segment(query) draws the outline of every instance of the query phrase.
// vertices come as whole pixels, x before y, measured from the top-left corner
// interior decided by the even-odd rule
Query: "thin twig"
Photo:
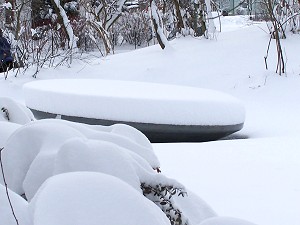
[[[271,40],[272,40],[272,35],[270,35],[270,37],[267,49],[266,56],[264,56],[265,63],[266,69],[267,71],[268,69],[268,67],[267,60],[269,52]]]
[[[17,225],[19,225],[18,219],[17,218],[15,214],[14,208],[13,208],[11,200],[9,195],[8,188],[5,177],[4,172],[2,161],[2,152],[4,148],[3,146],[1,149],[0,147],[0,162],[2,175],[5,188],[6,192],[6,194],[11,210]]]

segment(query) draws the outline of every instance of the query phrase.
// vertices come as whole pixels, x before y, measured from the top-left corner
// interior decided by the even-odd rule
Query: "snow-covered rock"
[[[11,201],[15,215],[20,225],[32,225],[30,219],[28,209],[28,204],[24,199],[13,192],[9,190],[8,191],[9,197]],[[5,188],[4,186],[0,184],[0,225],[16,225],[16,221],[13,215],[12,210],[9,203]]]
[[[57,175],[47,180],[40,189],[37,194],[30,203],[30,210],[33,217],[33,225],[98,225],[99,223],[107,225],[126,225],[130,224],[135,225],[141,224],[146,225],[169,225],[170,223],[164,213],[153,203],[145,198],[128,184],[113,176],[92,172],[76,172]]]

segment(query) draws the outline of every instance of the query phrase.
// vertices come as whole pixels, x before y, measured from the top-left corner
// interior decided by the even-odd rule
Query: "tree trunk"
[[[73,30],[71,26],[65,11],[61,5],[60,4],[60,0],[51,0],[51,2],[58,17],[59,22],[61,23],[62,27],[65,32],[67,36],[68,42],[68,48],[70,49],[76,47],[77,47],[76,40],[77,42],[77,37],[74,35]]]
[[[177,22],[177,28],[180,33],[183,28],[184,30],[184,24],[183,19],[181,13],[180,7],[179,0],[173,0],[174,5],[175,7]]]
[[[154,0],[150,0],[151,15],[151,19],[153,24],[153,26],[156,36],[157,40],[159,44],[162,49],[165,49],[167,43],[168,43],[167,39],[164,34],[161,26],[162,22],[161,17],[159,13],[159,12]]]

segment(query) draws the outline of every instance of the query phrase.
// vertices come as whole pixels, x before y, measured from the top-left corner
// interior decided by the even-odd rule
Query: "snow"
[[[162,44],[161,48],[164,49],[171,51],[171,47],[163,31],[162,24],[162,19],[160,13],[154,0],[152,0],[150,3],[150,11],[149,11],[151,15],[153,30],[160,39],[162,43],[160,44]]]
[[[169,43],[174,51],[162,51],[159,46],[153,46],[143,49],[101,58],[90,59],[88,63],[80,61],[70,68],[43,69],[38,76],[39,80],[64,79],[108,79],[165,84],[173,84],[212,89],[230,94],[241,100],[246,108],[247,115],[244,128],[226,140],[202,143],[153,144],[154,151],[160,161],[163,176],[173,177],[184,185],[189,193],[187,201],[174,199],[193,224],[200,225],[223,225],[252,224],[246,220],[258,225],[299,225],[300,191],[299,175],[300,167],[299,144],[300,122],[299,118],[300,112],[299,98],[300,94],[300,65],[299,61],[300,43],[299,35],[288,34],[287,39],[282,41],[287,63],[287,73],[280,77],[274,73],[276,64],[276,48],[272,42],[268,63],[270,69],[266,71],[263,59],[269,38],[265,24],[252,22],[245,17],[236,16],[232,17],[222,17],[222,33],[216,33],[216,41],[189,37],[177,39]],[[85,182],[71,182],[70,186],[62,182],[69,173],[57,175],[63,177],[55,182],[56,176],[50,178],[49,186],[45,183],[38,197],[30,203],[35,219],[47,224],[46,220],[52,221],[61,212],[55,209],[64,209],[64,217],[70,208],[71,217],[80,215],[86,219],[85,215],[80,214],[71,204],[78,199],[73,197],[89,193],[82,189],[71,197],[71,201],[60,201],[60,196],[54,199],[55,194],[70,193],[73,187],[78,190]],[[18,128],[5,120],[0,125],[1,139],[7,145],[18,148],[25,145],[27,154],[9,160],[9,164],[17,164],[28,159],[34,146],[40,143],[33,138],[24,142],[30,135],[21,136],[12,144],[13,137],[28,125]],[[11,70],[6,82],[2,76],[0,83],[0,96],[10,97],[25,105],[25,99],[21,90],[23,84],[33,80],[29,74],[19,74],[16,79]],[[69,124],[66,133],[73,131],[72,139],[78,134],[79,138],[88,138]],[[139,192],[119,179],[116,182],[126,186],[139,196]],[[63,125],[59,126],[55,124],[51,130],[61,134],[60,128],[64,130]],[[95,208],[105,201],[107,207],[110,201],[104,198],[100,201],[94,202]],[[140,160],[135,166],[150,167],[148,162]],[[51,133],[49,139],[53,147],[57,137]],[[143,140],[138,145],[148,149],[149,143]],[[114,221],[120,218],[116,213],[110,218]],[[211,207],[199,200],[198,196],[205,200]],[[137,210],[130,214],[137,216],[141,211]],[[41,128],[46,129],[50,126],[41,123]],[[84,212],[83,205],[79,204],[80,213]],[[162,214],[152,211],[160,219]],[[36,137],[44,135],[37,131]],[[56,183],[59,188],[59,193],[55,190]],[[89,132],[90,136],[97,136],[93,132]],[[98,190],[93,197],[101,194]],[[160,176],[156,180],[165,180]],[[92,216],[99,216],[99,211]],[[15,173],[21,172],[15,168]],[[49,214],[52,209],[54,214]],[[34,206],[34,202],[40,206]],[[132,204],[126,204],[126,208]],[[153,207],[143,206],[149,209]]]
[[[92,129],[91,126],[79,124],[61,120],[51,119],[48,120],[34,121],[16,130],[8,139],[4,146],[3,155],[3,163],[7,177],[8,187],[19,194],[23,194],[25,190],[24,191],[23,182],[31,198],[35,192],[45,179],[51,175],[54,168],[52,163],[55,156],[63,145],[70,139],[77,138],[75,137],[86,139],[99,140],[114,143],[132,153],[127,154],[136,154],[139,156],[133,156],[136,158],[140,157],[147,161],[153,168],[159,167],[159,162],[153,151],[152,147],[148,148],[137,143],[130,139],[113,132],[108,132],[97,130],[102,126],[97,126],[96,129]],[[25,179],[28,174],[29,178]],[[137,134],[136,130],[133,134]],[[14,164],[9,162],[14,161]],[[132,128],[127,130],[134,130]],[[34,170],[30,169],[32,166]]]
[[[9,2],[4,2],[6,3],[2,3],[0,6],[6,8],[7,9],[11,9],[12,7],[11,3]]]
[[[161,124],[192,125],[232,125],[244,123],[245,118],[245,111],[241,102],[237,99],[227,94],[211,90],[174,85],[152,84],[143,82],[83,79],[56,79],[31,82],[24,85],[25,100],[28,107],[36,110],[58,114],[81,117],[121,121]]]
[[[194,192],[197,193],[210,204],[219,215],[236,217],[246,219],[257,224],[277,224],[287,224],[296,225],[300,218],[298,211],[300,204],[300,197],[299,164],[300,154],[299,150],[300,140],[298,136],[292,137],[247,139],[245,140],[230,140],[204,143],[200,144],[155,144],[155,150],[163,166],[161,168],[167,176],[174,177],[180,177],[179,181],[183,183]],[[174,160],[169,160],[171,154]]]
[[[142,194],[138,193],[135,189],[115,177],[99,173],[87,172],[77,172],[73,173],[67,173],[55,176],[47,180],[41,188],[35,198],[31,201],[30,206],[33,216],[33,225],[87,225],[96,225],[100,222],[107,225],[117,225],[140,224],[151,225],[155,224],[160,225],[170,225],[169,221],[163,213],[155,204],[144,198]]]
[[[215,34],[216,30],[215,23],[214,25],[214,21],[215,20],[211,19],[209,20],[208,21],[208,29],[207,27],[208,34],[209,36],[213,36]],[[212,13],[211,4],[211,0],[205,0],[205,4],[207,9],[207,18],[213,18]]]
[[[175,203],[182,212],[189,220],[190,224],[199,224],[200,222],[205,220],[209,218],[216,217],[217,215],[215,211],[202,199],[190,190],[187,190],[188,195],[183,198],[178,196],[173,196],[172,198]]]
[[[77,44],[76,43],[78,39],[79,38],[75,36],[72,28],[70,24],[70,22],[64,9],[61,5],[60,0],[56,0],[52,1],[54,2],[56,6],[59,11],[61,17],[68,36],[69,41],[68,45],[69,49],[75,49],[77,48]]]
[[[7,140],[12,134],[15,130],[21,127],[21,125],[13,123],[3,122],[5,121],[0,121],[0,146],[4,146],[4,145]]]
[[[13,206],[14,212],[18,220],[19,224],[26,225],[31,225],[30,216],[29,217],[28,207],[28,203],[22,198],[20,196],[9,190],[8,191],[8,192],[11,202]],[[0,221],[0,225],[15,225],[16,223],[15,219],[12,213],[12,212],[7,196],[6,191],[4,186],[0,184],[0,203],[1,201],[0,208],[0,217],[1,217]]]
[[[210,218],[206,220],[199,224],[200,225],[220,225],[218,224],[227,225],[256,225],[254,224],[240,219],[225,217],[213,217],[215,218]]]
[[[31,111],[22,104],[19,103],[9,98],[5,97],[0,97],[0,107],[1,111],[0,116],[0,121],[9,121],[18,124],[22,124],[22,125],[34,120],[34,117]]]

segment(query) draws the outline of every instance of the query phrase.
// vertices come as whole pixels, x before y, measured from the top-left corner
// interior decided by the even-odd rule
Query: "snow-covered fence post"
[[[154,30],[156,35],[157,40],[161,48],[164,49],[169,45],[168,41],[166,37],[163,32],[162,25],[162,20],[158,9],[154,0],[150,0],[151,17],[153,25]]]

